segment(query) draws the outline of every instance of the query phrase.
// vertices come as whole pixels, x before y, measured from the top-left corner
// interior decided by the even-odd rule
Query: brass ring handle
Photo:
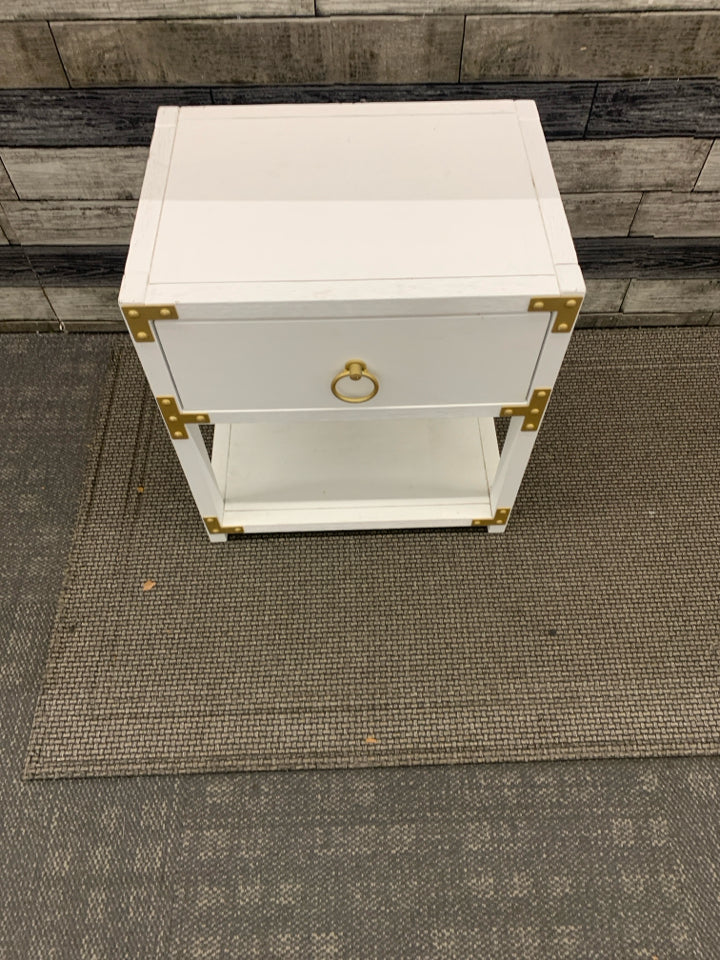
[[[335,376],[331,384],[331,391],[340,400],[351,403],[359,403],[367,401],[371,399],[378,393],[379,387],[379,381],[373,374],[368,371],[364,362],[360,360],[351,360],[347,362],[343,371]],[[357,381],[364,377],[371,381],[373,387],[372,392],[364,396],[356,397],[347,396],[339,392],[336,385],[347,376],[353,381]]]

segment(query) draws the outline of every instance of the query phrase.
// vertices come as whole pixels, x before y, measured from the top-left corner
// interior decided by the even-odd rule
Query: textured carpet
[[[119,348],[97,424],[81,508],[26,760],[27,777],[414,764],[493,760],[646,756],[719,752],[720,734],[718,559],[720,421],[710,415],[720,359],[720,330],[584,331],[575,334],[506,535],[492,536],[473,530],[251,536],[223,545],[209,544],[130,344]]]

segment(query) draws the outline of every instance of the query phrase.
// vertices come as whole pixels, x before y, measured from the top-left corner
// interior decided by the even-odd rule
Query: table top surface
[[[557,264],[577,264],[536,108],[531,101],[442,102],[160,108],[138,218],[154,227],[153,243],[143,243],[143,230],[137,227],[130,247],[134,269],[145,270],[147,284],[169,291],[174,284],[183,285],[330,283],[484,278],[554,278]]]

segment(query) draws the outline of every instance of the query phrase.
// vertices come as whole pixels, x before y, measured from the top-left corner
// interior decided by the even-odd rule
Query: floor
[[[350,958],[354,960],[419,958],[583,958],[682,960],[720,957],[720,758],[446,766],[390,769],[22,782],[23,761],[72,530],[94,410],[114,336],[7,335],[0,338],[0,585],[0,878],[0,960],[108,960],[116,958]]]

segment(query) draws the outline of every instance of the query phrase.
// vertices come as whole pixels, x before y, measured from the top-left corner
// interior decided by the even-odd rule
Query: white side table
[[[443,102],[159,108],[119,300],[124,316],[211,541],[223,541],[229,533],[476,525],[504,532],[581,303],[584,286],[535,105],[532,101]],[[502,452],[498,447],[493,417],[512,417]],[[214,424],[212,458],[208,457],[199,424]]]

